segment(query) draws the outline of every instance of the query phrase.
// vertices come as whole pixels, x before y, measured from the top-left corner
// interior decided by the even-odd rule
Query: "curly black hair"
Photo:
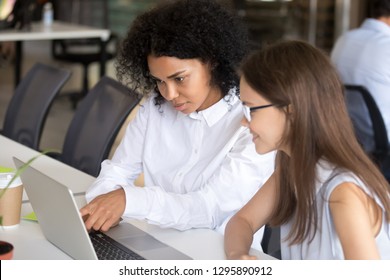
[[[219,87],[223,96],[227,95],[230,89],[238,86],[239,80],[236,70],[239,64],[249,51],[247,30],[239,19],[215,1],[209,0],[180,0],[176,1],[164,2],[152,9],[140,15],[135,19],[122,43],[116,63],[117,78],[143,95],[147,95],[154,89],[158,94],[155,101],[156,105],[160,105],[165,101],[159,92],[154,80],[150,76],[147,61],[147,55],[175,57],[181,59],[198,59],[211,65],[211,83]]]

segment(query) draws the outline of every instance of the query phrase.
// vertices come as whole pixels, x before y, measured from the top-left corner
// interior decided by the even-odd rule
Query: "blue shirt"
[[[352,84],[363,85],[369,90],[377,104],[384,120],[387,130],[389,140],[390,138],[390,26],[383,22],[375,19],[366,19],[360,27],[350,31],[341,36],[337,41],[331,54],[331,58],[337,69],[344,84]],[[374,146],[372,127],[370,120],[363,120],[358,123],[358,129],[363,135],[365,140],[363,144],[366,150],[372,150]]]

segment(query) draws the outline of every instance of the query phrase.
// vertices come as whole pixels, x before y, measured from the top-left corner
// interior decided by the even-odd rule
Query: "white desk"
[[[201,259],[208,260],[225,258],[223,246],[223,236],[215,231],[207,229],[195,229],[182,232],[172,229],[163,229],[145,222],[136,220],[129,220],[129,222],[154,236],[156,238],[164,242],[195,259]],[[58,249],[44,238],[38,223],[30,221],[26,221],[22,220],[21,224],[17,227],[13,229],[2,229],[0,226],[0,239],[10,242],[15,246],[14,259],[69,259],[69,256]],[[31,165],[42,171],[63,184],[69,187],[74,193],[83,192],[90,184],[94,178],[91,176],[46,156],[42,156]],[[0,165],[5,166],[14,167],[12,157],[15,156],[23,160],[27,160],[38,153],[37,152],[5,137],[0,135]],[[24,203],[22,209],[22,215],[29,213],[31,210],[29,203]],[[262,253],[253,251],[260,259],[274,259],[271,257]],[[76,201],[81,206],[84,202],[84,196],[77,196]]]
[[[105,53],[106,43],[110,35],[110,30],[106,29],[100,29],[92,27],[77,25],[56,21],[54,21],[51,27],[46,27],[40,22],[32,23],[30,30],[15,30],[13,29],[0,31],[0,41],[16,41],[15,52],[15,86],[19,83],[21,75],[22,53],[22,41],[41,40],[69,39],[92,38],[101,38],[101,43],[102,55],[100,63],[100,74],[102,77],[105,73],[105,67],[106,57]]]
[[[110,35],[110,31],[106,29],[101,29],[85,26],[72,24],[56,21],[54,21],[51,27],[46,27],[41,23],[32,23],[31,30],[12,30],[14,29],[0,31],[0,41],[12,41],[43,40],[66,39],[89,38],[100,38],[104,41],[107,41]]]

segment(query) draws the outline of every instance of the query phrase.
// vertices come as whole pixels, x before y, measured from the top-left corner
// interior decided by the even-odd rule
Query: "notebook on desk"
[[[46,239],[74,259],[153,259],[157,260],[162,259],[171,259],[178,260],[191,258],[172,247],[156,239],[152,236],[137,227],[125,222],[121,222],[118,226],[111,228],[107,233],[95,232],[90,235],[86,229],[71,190],[43,173],[30,166],[24,170],[20,176],[32,207],[38,219],[39,224]],[[117,258],[110,255],[97,258],[102,254],[107,254],[107,252],[100,253],[100,250],[107,251],[108,247],[114,246],[120,256]],[[112,245],[103,245],[98,251],[92,243],[91,238],[98,243],[108,242]],[[14,157],[13,159],[17,168],[25,163]]]

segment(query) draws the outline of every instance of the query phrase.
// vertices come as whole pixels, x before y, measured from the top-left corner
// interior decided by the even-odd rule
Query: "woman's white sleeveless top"
[[[344,259],[343,252],[340,241],[336,233],[328,202],[332,191],[339,185],[344,182],[351,182],[363,189],[366,193],[372,197],[372,195],[368,189],[357,176],[350,172],[338,169],[333,165],[321,159],[317,165],[316,198],[317,209],[318,213],[319,225],[317,232],[312,241],[306,240],[302,243],[289,246],[288,241],[285,240],[289,233],[291,228],[292,222],[286,224],[281,226],[281,249],[282,259],[291,259],[295,260],[304,259],[317,259],[315,260],[326,259],[328,260],[333,259]],[[378,198],[374,196],[375,200],[382,209],[382,225],[379,233],[376,238],[376,243],[379,249],[380,253],[382,259],[390,259],[390,224],[385,221],[385,210]]]

